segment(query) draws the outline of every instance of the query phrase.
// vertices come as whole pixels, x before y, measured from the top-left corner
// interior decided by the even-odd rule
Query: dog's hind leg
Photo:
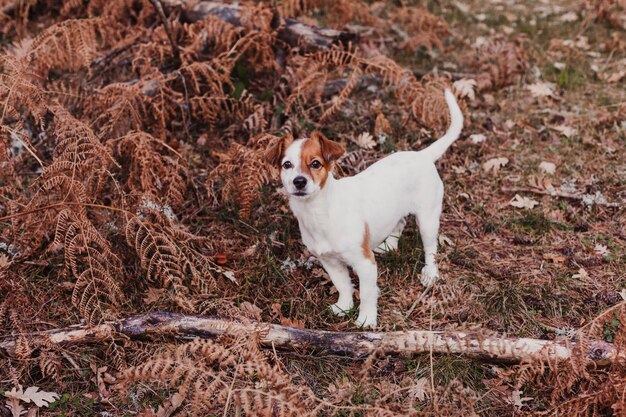
[[[378,247],[374,249],[374,252],[379,254],[392,251],[396,251],[398,248],[399,239],[401,235],[406,224],[406,218],[402,218],[395,227],[391,233]]]
[[[421,274],[421,282],[425,287],[429,287],[435,284],[440,279],[435,257],[437,252],[438,236],[443,198],[443,187],[441,187],[440,192],[433,197],[436,199],[429,204],[422,206],[416,214],[417,220],[424,249],[425,259],[425,265],[422,269]]]

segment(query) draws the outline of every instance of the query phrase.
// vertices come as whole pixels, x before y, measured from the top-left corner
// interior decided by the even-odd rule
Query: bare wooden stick
[[[169,41],[172,51],[174,57],[177,63],[181,63],[180,55],[180,51],[173,34],[164,10],[160,0],[150,0],[157,13],[163,25]]]
[[[279,39],[292,46],[299,47],[305,51],[309,52],[329,49],[334,44],[346,44],[357,39],[357,35],[353,33],[307,25],[291,19],[285,19],[280,22],[277,34]],[[166,9],[172,10],[180,6],[183,19],[188,22],[195,22],[205,19],[210,16],[214,16],[235,26],[242,26],[242,8],[237,4],[227,4],[223,2],[190,0],[183,2],[179,0],[161,0]]]
[[[536,360],[555,361],[566,360],[578,354],[584,355],[599,365],[606,365],[625,358],[624,353],[616,351],[612,344],[600,340],[582,344],[564,340],[541,340],[525,338],[489,336],[478,332],[408,331],[382,332],[337,332],[295,328],[267,323],[244,323],[207,317],[160,312],[138,315],[123,320],[90,327],[82,325],[21,335],[8,335],[0,337],[0,349],[14,355],[19,336],[24,337],[33,347],[42,344],[68,345],[97,343],[121,335],[134,339],[168,336],[184,339],[197,338],[214,338],[221,335],[258,335],[261,345],[278,349],[347,355],[363,357],[378,350],[388,354],[413,354],[427,352],[462,355],[481,359],[505,362],[531,361]]]

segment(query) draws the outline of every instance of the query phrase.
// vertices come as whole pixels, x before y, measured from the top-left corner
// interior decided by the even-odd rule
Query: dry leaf
[[[500,168],[508,164],[509,160],[508,158],[504,157],[501,157],[497,158],[493,158],[485,162],[482,166],[483,170],[487,172],[493,171],[494,174],[498,172]]]
[[[576,134],[577,133],[576,129],[573,128],[569,126],[563,125],[560,126],[556,126],[551,128],[561,133],[566,137],[569,138]]]
[[[535,206],[539,204],[540,203],[527,197],[523,197],[518,194],[516,194],[513,199],[508,204],[514,207],[526,209],[531,209],[535,207]]]
[[[222,270],[222,275],[223,275],[231,281],[236,284],[239,285],[238,281],[237,280],[233,271],[226,271]]]
[[[156,302],[160,300],[162,296],[166,293],[166,290],[161,288],[148,288],[145,295],[142,301],[146,304],[151,304]]]
[[[391,133],[392,129],[390,124],[382,112],[378,112],[378,114],[375,120],[374,132],[375,136],[379,137],[383,135],[387,136]]]
[[[410,388],[409,393],[415,398],[419,401],[424,401],[428,398],[428,394],[430,389],[430,382],[428,378],[422,377],[416,381],[414,385]]]
[[[518,390],[513,390],[511,394],[510,402],[519,410],[524,406],[524,403],[533,399],[533,397],[521,397],[522,391]]]
[[[475,92],[477,84],[476,80],[467,78],[463,78],[454,82],[453,85],[454,90],[456,91],[461,98],[466,97],[471,100],[475,100]]]
[[[261,320],[261,316],[262,310],[257,306],[247,301],[243,301],[239,307],[242,311],[246,317],[259,321]]]
[[[584,268],[580,268],[578,271],[578,273],[572,275],[572,278],[577,279],[585,279],[589,277],[588,273],[587,272]]]
[[[477,144],[486,141],[486,136],[482,134],[473,134],[469,136],[469,138],[472,142],[473,143]]]
[[[59,397],[58,393],[52,392],[40,391],[37,386],[28,387],[25,391],[22,385],[18,385],[18,387],[13,387],[12,391],[7,391],[3,394],[8,398],[14,398],[30,404],[31,400],[37,407],[48,407],[49,403],[56,401]]]
[[[372,149],[376,146],[376,142],[374,140],[372,136],[369,132],[364,132],[354,138],[353,141],[355,143],[361,148],[366,149]]]
[[[10,398],[5,402],[6,407],[8,407],[11,412],[11,416],[14,417],[20,417],[25,414],[27,410],[22,406],[18,398]]]
[[[596,244],[594,248],[594,251],[598,254],[604,256],[609,256],[610,254],[609,250],[608,250],[607,246],[600,244]]]
[[[5,268],[10,264],[9,259],[9,257],[5,254],[0,254],[0,268]]]
[[[554,254],[549,254],[544,254],[542,259],[549,260],[555,263],[560,263],[558,264],[565,262],[567,259],[567,257],[562,255]]]
[[[554,83],[536,82],[538,83],[531,84],[527,86],[531,93],[533,97],[554,97]]]
[[[439,242],[440,247],[447,246],[453,247],[454,245],[454,243],[450,238],[443,234],[440,234],[438,238]]]
[[[562,22],[574,22],[578,20],[578,16],[576,12],[572,11],[570,11],[560,16],[559,19]]]
[[[609,74],[603,73],[599,75],[601,79],[605,80],[609,83],[615,83],[620,82],[625,76],[626,78],[626,70],[619,70],[619,71]]]
[[[305,328],[303,320],[298,320],[300,319],[282,317],[280,320],[281,325],[289,327],[295,327],[293,328],[303,329]]]
[[[556,169],[556,165],[553,163],[545,161],[542,161],[539,166],[539,169],[543,172],[547,174],[554,174]]]

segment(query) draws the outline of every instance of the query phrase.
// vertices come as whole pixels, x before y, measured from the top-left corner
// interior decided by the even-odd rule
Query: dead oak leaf
[[[17,399],[27,403],[33,402],[38,407],[48,407],[49,404],[59,399],[59,395],[57,393],[53,392],[40,391],[39,387],[34,386],[28,387],[25,391],[22,385],[18,385],[18,387],[13,387],[13,389],[4,393],[5,397]]]
[[[485,162],[482,166],[483,170],[486,172],[493,172],[494,174],[498,172],[500,168],[508,164],[509,160],[508,158],[504,157],[500,157],[496,158],[493,158]]]
[[[538,82],[533,84],[527,85],[527,89],[531,92],[532,96],[537,98],[544,97],[554,97],[554,83]]]
[[[547,174],[554,174],[556,169],[556,165],[553,163],[545,161],[542,161],[539,166],[539,169],[543,172]]]
[[[580,280],[586,279],[590,276],[589,275],[587,271],[583,268],[580,268],[577,273],[572,275],[572,278],[577,279],[582,279]]]
[[[572,126],[560,125],[562,126],[558,126],[552,127],[552,129],[557,131],[564,135],[565,137],[569,138],[576,134],[577,133],[576,129],[571,127]]]
[[[518,390],[513,390],[511,394],[510,401],[518,410],[521,410],[523,406],[524,408],[524,403],[533,399],[533,397],[522,397],[522,391]]]
[[[23,416],[26,412],[27,410],[25,409],[17,398],[8,398],[8,399],[5,404],[6,407],[10,410],[11,414],[12,417],[19,417]]]
[[[374,140],[372,136],[369,132],[363,132],[354,138],[353,141],[358,146],[363,149],[372,149],[376,146],[376,142]]]
[[[453,83],[453,88],[458,94],[460,98],[466,97],[471,100],[475,100],[475,92],[477,85],[476,80],[467,78],[463,78],[458,80]]]
[[[423,377],[415,382],[413,386],[409,390],[409,394],[415,398],[419,401],[424,401],[428,398],[430,390],[430,382],[427,378]]]
[[[595,253],[605,257],[610,255],[609,248],[608,250],[607,246],[600,244],[596,244],[594,248]]]
[[[486,141],[486,136],[482,134],[473,134],[469,136],[470,141],[475,144],[478,144]]]
[[[527,197],[523,197],[518,194],[516,194],[513,199],[509,202],[509,206],[510,205],[517,208],[527,209],[531,209],[535,207],[535,206],[539,204],[540,203]]]

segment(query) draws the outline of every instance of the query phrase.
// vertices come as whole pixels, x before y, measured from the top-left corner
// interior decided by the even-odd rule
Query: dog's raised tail
[[[444,153],[460,135],[463,125],[463,114],[452,92],[448,88],[445,91],[445,99],[447,103],[450,115],[450,125],[444,136],[440,138],[424,150],[431,155],[433,161],[435,161],[441,157]]]

